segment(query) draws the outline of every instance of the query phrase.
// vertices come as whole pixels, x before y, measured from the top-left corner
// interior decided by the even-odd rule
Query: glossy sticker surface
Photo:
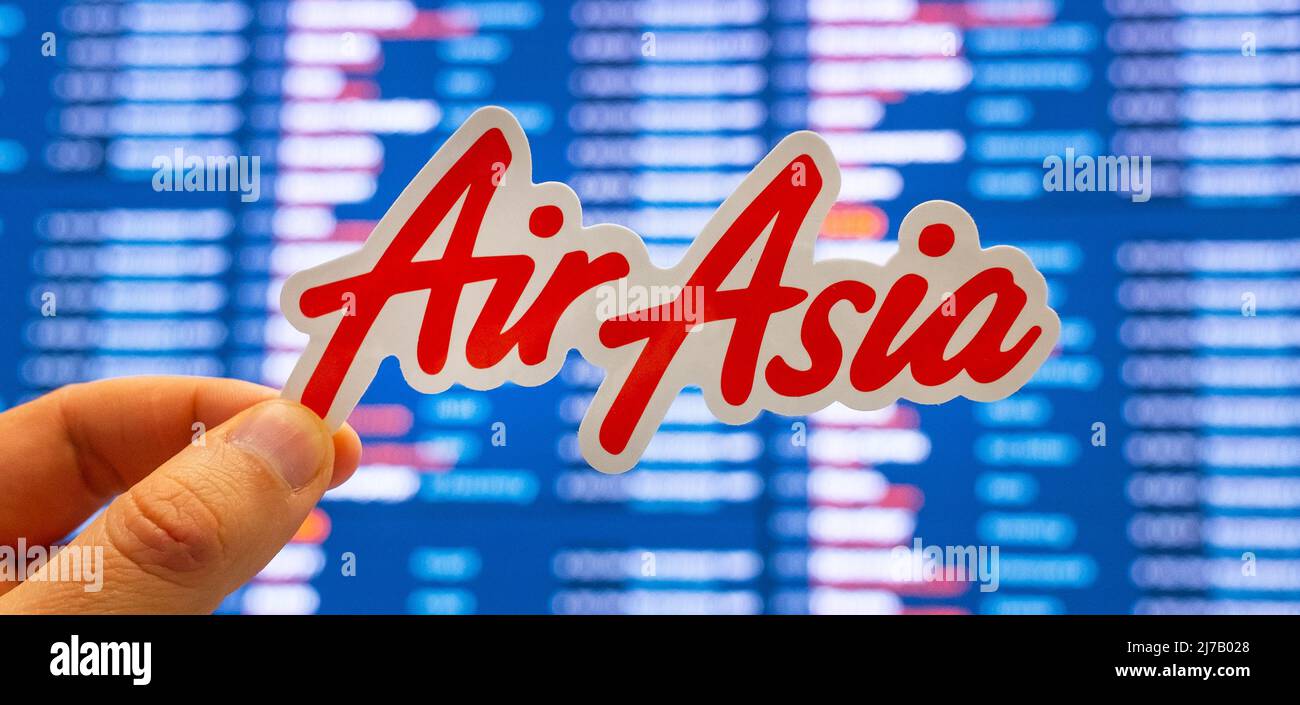
[[[916,206],[899,225],[899,250],[883,265],[854,260],[813,260],[816,235],[839,191],[839,169],[822,137],[807,131],[787,136],[759,163],[710,219],[679,262],[668,270],[654,266],[638,234],[610,223],[583,227],[580,202],[569,186],[534,182],[528,141],[512,114],[498,107],[475,111],[412,180],[358,251],[291,276],[280,299],[287,319],[311,339],[283,390],[337,427],[347,418],[387,356],[396,356],[407,384],[425,393],[439,393],[456,384],[483,391],[509,382],[533,387],[554,378],[572,348],[607,372],[579,428],[579,442],[586,461],[603,472],[624,472],[640,458],[681,389],[699,386],[713,415],[730,425],[749,422],[762,410],[801,416],[836,402],[861,410],[885,407],[901,398],[936,404],[961,395],[980,402],[1002,399],[1019,389],[1050,354],[1059,336],[1060,321],[1047,304],[1046,282],[1023,252],[1007,245],[982,249],[973,219],[955,203],[933,200]]]

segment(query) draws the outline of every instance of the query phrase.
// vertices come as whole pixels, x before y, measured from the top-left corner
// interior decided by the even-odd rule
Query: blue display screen
[[[535,179],[567,182],[582,199],[585,221],[624,224],[643,236],[657,265],[674,264],[721,201],[776,142],[797,129],[821,132],[839,161],[844,185],[818,241],[818,257],[888,258],[902,217],[921,201],[951,199],[973,214],[984,243],[1021,246],[1045,276],[1062,325],[1059,348],[1022,390],[1000,402],[899,403],[870,413],[836,406],[800,419],[767,413],[740,427],[714,422],[697,390],[686,390],[659,432],[666,437],[628,474],[607,476],[588,467],[577,451],[576,426],[603,373],[574,353],[559,377],[542,387],[418,394],[388,359],[351,418],[366,447],[358,475],[328,495],[293,542],[221,608],[242,613],[1300,613],[1300,255],[1295,198],[1300,189],[1300,3],[993,0],[633,0],[434,2],[403,0],[148,2],[0,1],[0,393],[6,408],[68,383],[131,374],[224,375],[281,387],[306,340],[279,313],[278,292],[288,274],[356,249],[415,173],[472,111],[488,104],[510,108],[531,140]],[[254,179],[188,187],[164,165],[194,157],[257,158]],[[929,566],[968,549],[980,570],[965,579],[927,576]],[[899,571],[899,547],[915,558],[920,571]]]

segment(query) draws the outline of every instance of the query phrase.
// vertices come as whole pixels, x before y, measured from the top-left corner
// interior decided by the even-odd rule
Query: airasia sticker
[[[572,348],[606,372],[577,433],[582,454],[594,468],[611,474],[629,470],[642,455],[681,389],[699,386],[712,414],[727,424],[746,424],[762,410],[800,416],[839,402],[858,410],[880,409],[902,398],[933,405],[960,396],[979,401],[997,401],[1019,390],[1050,354],[1059,336],[1059,317],[1048,307],[1046,282],[1022,251],[1005,245],[982,249],[974,220],[950,201],[929,201],[916,206],[899,225],[899,250],[882,265],[849,259],[813,260],[818,231],[840,189],[840,172],[826,142],[814,132],[801,131],[782,139],[721,205],[675,267],[654,267],[639,235],[612,223],[583,227],[580,202],[568,185],[533,182],[530,146],[516,119],[505,109],[490,107],[475,111],[410,182],[358,251],[292,275],[284,286],[280,303],[290,323],[311,338],[283,390],[336,427],[347,418],[387,356],[396,356],[406,382],[424,393],[439,393],[456,384],[483,391],[509,382],[534,387],[555,377]]]

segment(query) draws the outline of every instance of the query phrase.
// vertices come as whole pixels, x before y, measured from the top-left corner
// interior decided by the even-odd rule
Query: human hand
[[[332,438],[324,422],[300,404],[276,399],[275,390],[244,382],[213,378],[139,377],[72,385],[0,414],[0,546],[47,545],[66,536],[107,502],[108,506],[66,548],[103,547],[102,590],[89,593],[82,582],[27,579],[22,583],[0,581],[0,613],[205,613],[213,611],[225,596],[259,572],[292,537],[326,490],[346,480],[356,470],[362,448],[357,434],[345,424]]]

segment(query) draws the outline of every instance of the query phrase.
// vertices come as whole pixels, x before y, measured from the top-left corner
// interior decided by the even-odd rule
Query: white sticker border
[[[644,241],[629,229],[609,224],[581,227],[581,207],[573,190],[561,183],[532,184],[531,153],[526,136],[513,115],[500,107],[478,109],[444,144],[403,191],[358,251],[290,276],[281,293],[281,307],[291,324],[311,339],[282,391],[285,398],[300,399],[307,381],[342,318],[343,310],[315,318],[304,317],[297,302],[305,290],[369,271],[432,187],[484,132],[498,128],[505,136],[513,157],[486,212],[474,254],[527,254],[538,264],[514,314],[524,311],[565,252],[581,249],[592,258],[606,252],[621,252],[629,262],[628,286],[680,286],[744,208],[799,155],[810,155],[824,182],[796,236],[781,282],[811,292],[801,304],[773,315],[760,352],[754,387],[745,403],[734,407],[722,398],[718,377],[731,323],[706,324],[686,338],[622,453],[608,453],[598,441],[598,428],[643,346],[639,343],[611,349],[599,344],[595,289],[574,300],[557,324],[544,362],[524,366],[515,348],[501,363],[483,370],[467,364],[463,351],[468,332],[491,287],[485,283],[466,285],[457,312],[447,364],[437,375],[423,373],[416,361],[415,321],[423,319],[427,290],[393,295],[370,329],[325,419],[332,429],[340,426],[363,395],[384,357],[397,356],[405,382],[422,393],[437,394],[456,384],[483,391],[510,382],[530,387],[545,383],[558,374],[570,348],[607,372],[578,430],[581,455],[597,470],[613,474],[630,469],[645,453],[672,402],[686,386],[700,386],[710,412],[724,424],[747,424],[763,409],[786,415],[806,415],[837,402],[858,410],[880,409],[903,399],[934,405],[961,396],[978,401],[1002,400],[1022,387],[1051,353],[1059,336],[1059,319],[1047,304],[1047,282],[1021,250],[1004,245],[981,250],[974,220],[955,203],[931,200],[914,207],[899,226],[899,250],[883,265],[848,259],[812,261],[817,234],[840,189],[840,170],[825,141],[814,132],[800,131],[785,138],[759,163],[714,214],[678,264],[665,270],[651,265]],[[977,383],[964,371],[945,384],[930,387],[916,382],[909,366],[881,389],[861,393],[849,384],[846,362],[826,389],[797,399],[778,395],[764,382],[763,366],[778,353],[797,366],[808,361],[797,335],[774,334],[781,330],[797,331],[811,300],[830,282],[853,278],[876,289],[876,306],[860,315],[844,301],[831,312],[831,320],[847,360],[895,279],[908,273],[922,274],[930,284],[926,297],[897,337],[902,342],[944,298],[973,275],[991,267],[1007,268],[1028,299],[1006,338],[1012,342],[1036,325],[1042,332],[1022,360],[1006,375],[990,383]],[[917,244],[922,227],[936,221],[951,225],[956,239],[950,252],[937,259],[920,254]],[[564,214],[564,225],[555,236],[542,240],[528,232],[528,218],[535,206],[556,204]],[[459,211],[452,209],[421,251],[421,259],[439,256],[438,246]],[[748,282],[748,272],[733,271],[739,283]]]

